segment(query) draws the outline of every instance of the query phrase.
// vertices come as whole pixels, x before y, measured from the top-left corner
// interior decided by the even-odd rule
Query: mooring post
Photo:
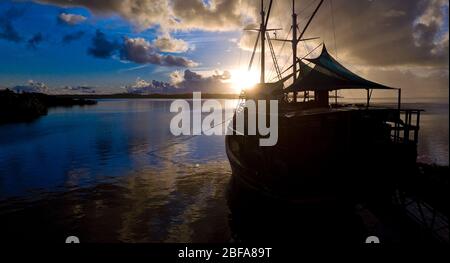
[[[397,139],[395,140],[399,140],[400,133],[399,128],[399,123],[401,120],[401,88],[399,88],[398,91],[398,121],[396,123],[396,137]]]

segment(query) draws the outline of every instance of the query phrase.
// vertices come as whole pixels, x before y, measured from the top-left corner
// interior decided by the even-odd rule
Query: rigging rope
[[[197,135],[190,135],[185,138],[173,142],[152,150],[146,153],[147,154],[161,159],[165,159],[171,162],[176,163],[180,163],[167,157],[161,156],[156,153],[170,147],[192,139],[197,137]],[[269,42],[269,46],[271,50],[272,56],[274,58],[275,68],[278,77],[285,72],[285,68],[289,61],[288,59],[281,69],[278,66],[274,52],[273,47],[270,41],[270,37],[268,34],[267,38]],[[336,35],[334,22],[334,18],[332,4],[332,0],[330,0],[330,3],[332,15],[333,28],[335,44],[335,51],[337,57]],[[250,71],[254,59],[256,48],[260,35],[260,31],[255,44],[255,48],[252,54],[248,70]],[[229,121],[233,120],[234,116],[217,124],[216,124],[205,131],[209,131]],[[240,96],[237,105],[235,109],[235,114],[242,105],[244,100],[242,96]],[[301,10],[298,14],[300,14],[307,10],[311,5],[318,0],[312,0],[306,7]],[[283,50],[287,41],[283,41],[283,43],[279,51],[279,55]],[[301,60],[309,55],[317,49],[321,45],[319,45],[302,58]],[[240,49],[239,60],[239,69],[241,65],[242,48]],[[288,40],[289,35],[292,30],[292,26],[286,36],[285,40]],[[309,51],[306,43],[303,43],[307,51]],[[265,13],[268,5],[265,5]],[[249,7],[247,3],[247,11]],[[259,56],[262,56],[261,51]],[[304,19],[299,22],[305,21]],[[273,71],[272,68],[271,75]]]
[[[242,60],[242,56],[243,50],[242,48],[238,46],[239,49],[239,56],[238,69],[241,70]],[[250,4],[246,3],[245,12],[244,14],[247,14],[248,13],[249,5]],[[242,10],[242,0],[240,3],[240,10]],[[236,44],[239,45],[238,44],[237,40],[235,44]],[[241,37],[242,39],[242,34]]]
[[[276,20],[277,18],[278,26],[279,28],[283,28],[283,23],[280,17],[281,16],[275,16]],[[272,81],[274,72],[274,67],[272,67],[268,75],[269,82],[270,81]],[[279,6],[278,2],[280,1],[275,1],[275,4],[273,8],[276,10],[278,10]],[[277,31],[274,32],[275,38],[276,40],[277,38]],[[278,69],[279,69],[279,66],[278,61],[276,61]],[[272,52],[276,55],[277,54],[281,54],[279,51],[278,53]],[[271,43],[268,45],[272,45]],[[277,70],[276,67],[275,70]],[[273,47],[272,48],[273,50]]]
[[[296,14],[300,15],[301,14],[312,6],[312,4],[313,4],[317,1],[319,0],[313,0],[311,1],[302,9]]]
[[[280,67],[279,69],[278,63],[275,52],[274,51],[270,36],[267,32],[266,34],[267,38],[271,54],[273,62],[273,65],[277,74],[277,76],[279,79],[280,80],[282,79],[281,74]]]
[[[334,43],[335,55],[338,60],[338,53],[336,37],[336,32],[334,16],[333,5],[333,0],[330,0],[331,15],[332,25],[333,33]]]
[[[290,34],[292,30],[292,26],[286,35],[286,37],[285,37],[282,45],[279,50],[277,54],[282,54],[282,52],[284,49]],[[288,62],[289,64],[289,59],[290,55],[287,60],[284,64],[283,67],[280,68],[280,72],[283,71],[287,64]],[[270,78],[269,78],[271,81],[275,79],[275,77],[272,77],[272,74],[270,74]],[[292,55],[292,52],[291,53]]]
[[[330,6],[332,25],[333,32],[334,46],[336,59],[338,59],[338,53],[336,37],[336,31],[334,17],[333,2],[334,1],[330,0]],[[338,102],[338,96],[339,91],[337,90],[335,90],[335,103],[337,106]]]

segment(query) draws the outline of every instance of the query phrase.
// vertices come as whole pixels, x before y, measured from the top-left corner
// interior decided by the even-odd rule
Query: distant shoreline
[[[20,122],[29,122],[47,114],[49,108],[56,107],[88,106],[97,104],[97,100],[92,100],[85,98],[79,98],[61,97],[43,94],[41,93],[23,93],[19,94],[9,90],[0,91],[0,124]]]
[[[192,99],[193,95],[192,93],[168,94],[153,94],[143,95],[123,93],[121,94],[91,94],[69,95],[53,95],[53,96],[61,98],[84,99]],[[207,99],[238,99],[240,94],[220,94],[206,93],[202,93],[202,98]]]
[[[29,122],[47,114],[50,107],[63,107],[82,106],[95,105],[99,99],[193,99],[193,93],[176,94],[151,94],[147,95],[129,94],[125,93],[121,94],[90,94],[68,95],[50,95],[39,93],[16,93],[8,89],[6,90],[0,90],[0,124],[19,122]],[[203,99],[239,99],[239,94],[210,94],[206,93],[201,95]]]

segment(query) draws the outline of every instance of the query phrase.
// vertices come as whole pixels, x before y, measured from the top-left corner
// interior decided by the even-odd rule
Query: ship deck
[[[328,108],[324,107],[320,108],[298,108],[288,107],[284,108],[283,105],[280,109],[279,114],[283,117],[289,118],[301,116],[313,115],[326,114],[343,112],[360,111],[364,110],[365,111],[397,111],[399,110],[391,107],[381,106],[362,106],[353,104],[351,105],[347,105],[336,107],[330,107]]]
[[[365,104],[343,104],[333,105],[329,107],[314,107],[314,104],[302,103],[296,104],[281,104],[279,110],[276,114],[281,118],[289,120],[292,119],[315,116],[331,115],[343,113],[362,112],[383,118],[385,122],[391,123],[392,142],[412,142],[417,145],[418,141],[418,135],[420,128],[420,121],[422,109],[416,109],[391,107],[383,105],[372,105],[368,106]],[[274,114],[269,111],[268,114]]]

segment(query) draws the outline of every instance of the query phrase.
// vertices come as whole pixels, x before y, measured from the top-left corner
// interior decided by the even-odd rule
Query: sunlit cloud
[[[78,0],[36,0],[35,3],[46,3],[45,7],[54,7],[56,11],[53,15],[66,24],[77,25],[77,31],[68,31],[69,27],[62,27],[58,37],[62,43],[71,43],[70,47],[83,46],[84,54],[94,58],[101,58],[120,65],[111,68],[111,74],[122,73],[128,77],[128,82],[144,71],[137,70],[149,66],[146,79],[160,78],[164,81],[170,82],[167,71],[179,70],[179,83],[193,81],[184,78],[186,68],[196,68],[191,72],[212,71],[216,68],[230,69],[232,79],[224,82],[244,82],[236,80],[240,76],[258,75],[259,52],[255,57],[252,74],[245,71],[257,34],[242,29],[259,27],[259,0],[213,0],[209,1],[189,0],[114,0],[108,1],[94,0],[90,1]],[[375,81],[388,84],[392,83],[392,78],[387,78],[390,73],[396,72],[400,75],[405,73],[405,67],[413,75],[423,81],[438,71],[443,72],[442,79],[448,78],[448,0],[411,0],[406,3],[402,0],[352,1],[332,1],[326,0],[303,37],[321,37],[317,40],[301,43],[298,52],[300,58],[324,42],[332,54],[347,67],[366,76],[372,76]],[[18,7],[11,10],[0,11],[0,40],[25,46],[40,31],[45,38],[51,35],[44,27],[38,31],[26,31],[18,25],[19,19],[29,20]],[[270,28],[281,28],[275,34],[271,31],[270,38],[290,39],[290,19],[291,1],[274,1],[269,24]],[[299,28],[303,28],[318,1],[298,0],[296,6],[299,17]],[[291,46],[280,42],[273,42],[280,66],[285,69],[291,62]],[[399,77],[402,81],[395,82],[395,86],[416,92],[408,79]],[[267,48],[266,58],[268,79],[273,79],[273,63]],[[125,25],[119,29],[111,26],[111,18],[118,19]],[[432,90],[442,90],[443,81],[433,82]],[[122,70],[124,63],[129,63],[131,68]],[[214,74],[203,76],[206,80]],[[84,23],[88,16],[91,23]],[[378,73],[381,68],[386,76]],[[112,79],[105,74],[104,79]],[[35,41],[35,48],[40,41]],[[59,45],[66,48],[70,45]]]
[[[63,13],[62,13],[58,16],[58,20],[63,23],[70,25],[74,25],[79,24],[87,20],[88,19],[84,16],[75,14]]]

